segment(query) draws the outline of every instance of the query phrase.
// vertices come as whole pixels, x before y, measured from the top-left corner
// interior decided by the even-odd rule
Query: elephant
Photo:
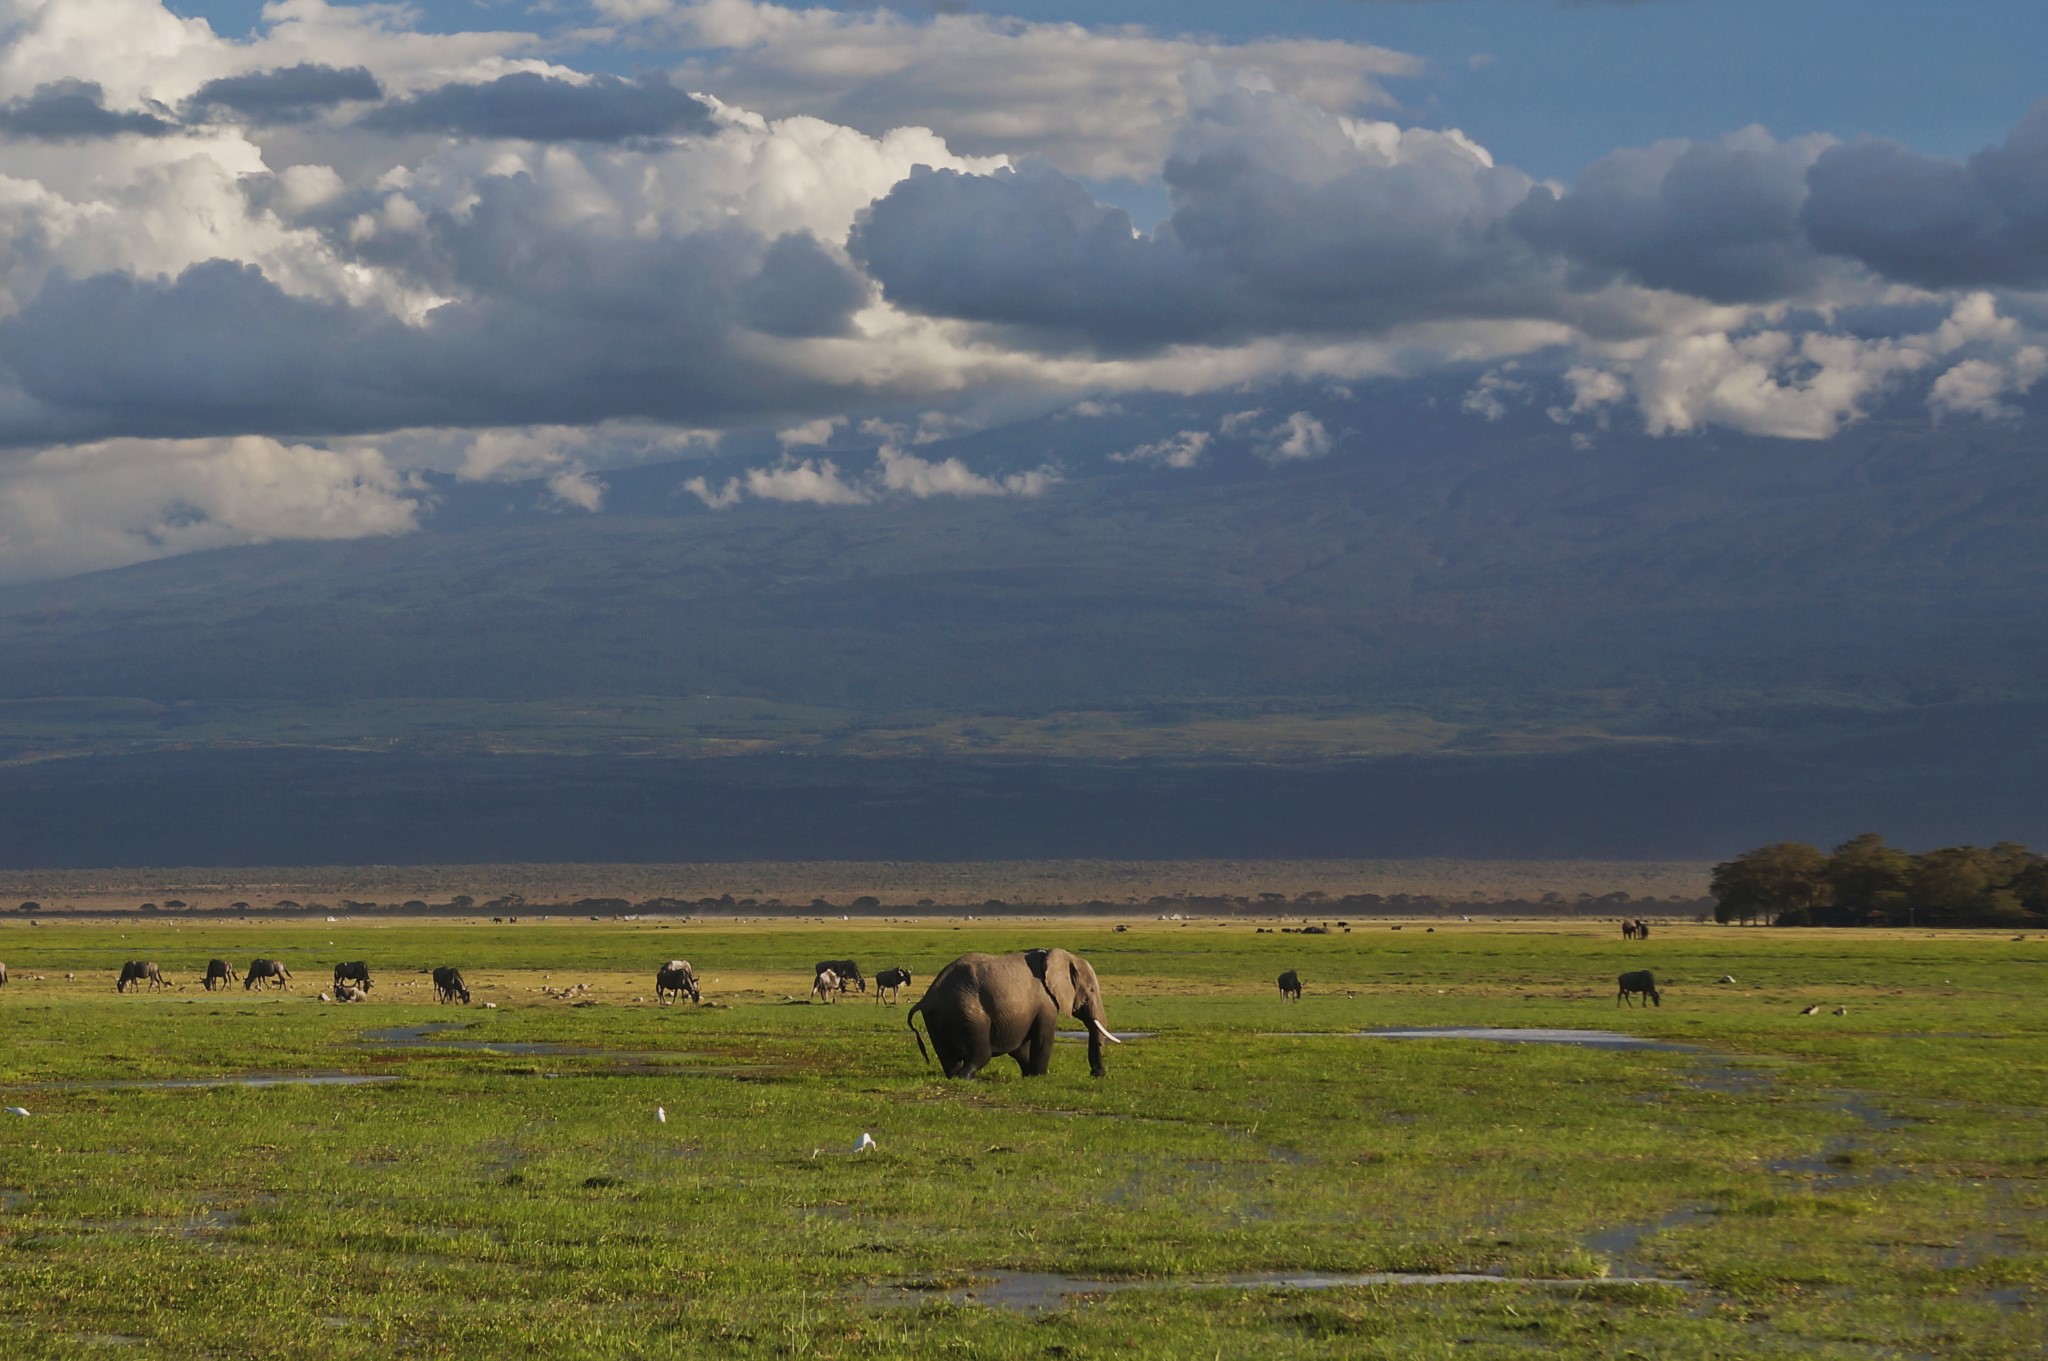
[[[1121,1043],[1106,1027],[1099,982],[1091,964],[1063,949],[1051,948],[998,956],[972,952],[955,960],[938,973],[922,998],[910,1008],[905,1018],[927,1062],[931,1061],[914,1021],[921,1011],[941,1069],[948,1078],[974,1077],[997,1053],[1013,1056],[1027,1078],[1047,1073],[1061,1013],[1071,1015],[1088,1025],[1090,1069],[1094,1077],[1104,1076],[1102,1040]]]

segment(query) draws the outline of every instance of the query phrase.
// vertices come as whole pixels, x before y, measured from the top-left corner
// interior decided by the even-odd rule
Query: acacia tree
[[[1863,833],[1837,846],[1828,860],[1826,869],[1831,901],[1813,914],[1817,924],[1860,925],[1868,923],[1874,911],[1885,922],[1904,922],[1909,908],[1915,857],[1889,845],[1876,833]]]
[[[1746,925],[1760,919],[1789,923],[1810,921],[1813,908],[1828,901],[1827,859],[1819,850],[1807,844],[1786,842],[1762,847],[1715,866],[1709,888],[1717,901],[1716,920],[1724,924],[1734,920]]]

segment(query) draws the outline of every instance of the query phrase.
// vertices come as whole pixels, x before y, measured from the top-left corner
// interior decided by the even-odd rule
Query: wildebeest
[[[897,1000],[901,987],[912,983],[912,976],[909,970],[899,967],[893,967],[880,971],[875,977],[875,997],[878,1005],[882,1003],[884,992],[892,994],[891,1000]]]
[[[340,962],[334,966],[333,982],[337,991],[345,982],[357,984],[366,994],[371,986],[370,975],[365,961]]]
[[[344,980],[336,983],[334,987],[334,1000],[339,1003],[363,1002],[367,1000],[367,991],[353,982]]]
[[[836,1001],[836,996],[843,986],[843,982],[835,970],[825,966],[819,970],[814,979],[812,994],[821,1000],[830,1003]]]
[[[245,990],[250,990],[259,984],[267,986],[273,983],[280,987],[288,987],[291,976],[281,961],[274,959],[255,959],[243,979]]]
[[[1283,1000],[1299,1001],[1302,995],[1302,986],[1297,971],[1290,969],[1279,975],[1277,982]]]
[[[470,1003],[470,994],[459,970],[451,966],[440,966],[433,969],[432,976],[438,1002],[458,1001],[465,1005]]]
[[[0,986],[4,986],[8,981],[8,976],[6,967],[4,962],[0,962]]]
[[[865,993],[866,989],[866,980],[855,961],[849,959],[821,961],[815,965],[814,972],[819,973],[830,971],[836,976],[838,988],[843,991],[849,988]]]
[[[147,982],[149,989],[168,988],[168,984],[163,978],[156,963],[143,961],[128,961],[123,964],[117,984],[117,992],[125,992],[129,984]]]
[[[1625,972],[1618,977],[1617,1004],[1626,1002],[1632,1005],[1631,994],[1643,994],[1650,1003],[1661,1007],[1661,997],[1651,972],[1647,970]]]
[[[656,991],[658,1001],[667,1006],[686,993],[694,1004],[701,1001],[700,990],[691,965],[687,960],[672,959],[658,969]]]
[[[203,983],[204,988],[210,992],[215,990],[217,985],[222,988],[240,980],[240,976],[228,961],[218,958],[208,960]]]

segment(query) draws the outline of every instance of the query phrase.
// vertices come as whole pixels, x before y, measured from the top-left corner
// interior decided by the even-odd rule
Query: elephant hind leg
[[[1048,1073],[1057,1031],[1057,1016],[1049,1012],[1036,1020],[1027,1041],[1014,1052],[1023,1075],[1027,1077],[1042,1076]]]

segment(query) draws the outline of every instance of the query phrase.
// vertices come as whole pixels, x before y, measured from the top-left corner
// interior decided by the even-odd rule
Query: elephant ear
[[[1056,1009],[1063,1014],[1072,1014],[1077,998],[1075,960],[1066,950],[1055,948],[1028,951],[1026,955],[1027,965],[1055,1003]]]

